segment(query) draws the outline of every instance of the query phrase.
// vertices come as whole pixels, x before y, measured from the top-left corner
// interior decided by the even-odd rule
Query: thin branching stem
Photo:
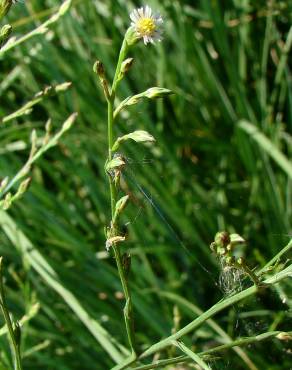
[[[274,331],[270,332],[262,333],[253,337],[241,338],[226,344],[221,345],[197,354],[203,359],[208,360],[210,355],[216,354],[219,352],[230,349],[234,347],[240,346],[244,346],[262,341],[267,340],[274,337],[281,336],[286,337],[290,336],[291,338],[292,332],[285,333],[280,331]],[[149,370],[159,368],[163,368],[164,366],[181,363],[190,362],[193,360],[188,356],[183,355],[169,359],[161,360],[156,361],[151,364],[143,365],[133,368],[133,370]]]
[[[259,287],[254,285],[242,291],[224,299],[220,301],[213,306],[187,325],[181,329],[177,332],[166,338],[156,343],[151,346],[138,357],[138,359],[142,359],[154,354],[162,351],[166,349],[167,347],[172,346],[174,341],[176,341],[188,333],[192,332],[200,326],[209,319],[226,308],[232,305],[257,293],[260,289],[264,289],[275,284],[288,277],[292,277],[292,265],[290,265],[280,272],[275,274],[271,277],[263,281],[263,287]],[[121,370],[126,369],[129,365],[135,363],[133,362],[125,361],[125,363],[115,366],[112,370]],[[231,344],[228,342],[227,346]]]
[[[113,244],[112,246],[117,266],[118,272],[122,286],[125,298],[124,317],[128,339],[131,351],[131,361],[133,361],[136,357],[134,333],[134,327],[133,312],[132,301],[128,282],[122,261],[120,250],[117,244]],[[120,52],[115,74],[112,85],[110,97],[107,99],[108,105],[108,162],[112,160],[113,156],[112,148],[114,141],[113,125],[114,123],[114,105],[119,73],[120,73],[122,63],[126,56],[128,48],[126,40],[124,39]],[[115,208],[117,200],[117,189],[113,178],[110,173],[108,173],[110,192],[111,214],[112,219],[111,224],[111,236],[116,236],[117,230],[117,225],[114,224],[114,220]]]
[[[50,18],[33,30],[26,34],[7,43],[1,48],[0,53],[0,57],[2,57],[5,53],[19,45],[27,41],[36,36],[41,35],[42,35],[47,32],[50,26],[58,21],[60,17],[64,16],[66,14],[70,7],[72,0],[66,0],[58,9],[57,13],[53,14]]]

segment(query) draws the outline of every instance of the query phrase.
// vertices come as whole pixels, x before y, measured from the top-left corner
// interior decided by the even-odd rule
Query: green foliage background
[[[287,60],[292,37],[289,1],[201,1],[153,0],[148,3],[163,14],[165,21],[165,41],[156,47],[140,45],[133,50],[135,65],[121,86],[123,98],[153,86],[164,86],[177,93],[165,101],[144,102],[126,112],[115,129],[120,133],[143,128],[155,136],[157,143],[151,147],[128,143],[123,153],[129,161],[123,186],[132,199],[124,222],[129,222],[129,241],[122,248],[132,254],[131,284],[136,315],[136,331],[139,344],[144,348],[170,333],[173,326],[173,305],[177,304],[182,315],[181,326],[197,316],[187,302],[192,302],[204,311],[224,295],[217,283],[221,267],[210,252],[209,245],[218,230],[236,231],[248,240],[248,247],[242,251],[252,266],[261,266],[288,243],[291,232],[291,174],[283,169],[282,157],[276,157],[279,150],[287,159],[291,154],[292,97],[290,69]],[[8,54],[1,62],[0,111],[1,117],[14,111],[47,85],[72,81],[70,92],[47,99],[26,116],[2,126],[0,132],[0,177],[15,174],[29,155],[29,134],[34,127],[42,135],[46,121],[50,116],[55,130],[73,110],[80,113],[75,125],[58,146],[45,155],[33,169],[33,181],[29,192],[9,212],[20,229],[56,272],[55,281],[73,293],[88,314],[99,322],[115,339],[126,347],[126,339],[122,314],[123,301],[119,299],[120,285],[113,258],[105,254],[104,228],[109,218],[109,199],[103,166],[106,155],[106,105],[92,68],[95,59],[103,60],[108,74],[112,77],[122,37],[129,24],[129,11],[140,4],[134,1],[117,0],[76,0],[71,10],[46,36],[34,38]],[[36,301],[40,304],[39,312],[23,329],[24,366],[28,369],[109,369],[114,362],[72,310],[75,301],[38,272],[19,251],[22,241],[11,243],[1,231],[0,254],[5,257],[7,293],[11,310],[16,318],[21,318]],[[284,304],[274,291],[226,311],[216,318],[218,324],[233,338],[270,330],[291,328],[291,298]],[[14,26],[14,34],[24,34],[49,16],[60,2],[55,0],[31,1],[13,7],[8,18]],[[258,369],[289,369],[290,360],[285,343],[274,340],[272,344],[248,347],[245,351]],[[198,352],[220,340],[219,335],[205,325],[188,340]],[[250,369],[234,352],[230,352],[211,366],[215,369]],[[257,142],[239,123],[247,120],[272,142],[271,149],[265,150],[262,135]],[[1,369],[11,368],[6,338],[0,336]],[[288,294],[291,283],[276,287],[282,298]],[[171,299],[164,292],[174,293]]]

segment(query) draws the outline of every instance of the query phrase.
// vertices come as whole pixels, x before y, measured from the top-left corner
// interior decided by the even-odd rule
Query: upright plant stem
[[[127,333],[129,343],[132,354],[132,361],[136,358],[134,334],[134,327],[133,312],[132,301],[128,282],[122,261],[120,250],[117,244],[112,245],[113,250],[116,261],[118,271],[124,294],[126,302],[123,312],[124,312],[124,317]],[[115,74],[112,85],[111,95],[108,99],[108,161],[111,161],[113,157],[112,147],[114,142],[113,126],[114,122],[114,105],[117,85],[122,63],[126,56],[128,46],[126,41],[124,39],[120,52]],[[115,210],[115,206],[117,201],[117,190],[116,185],[111,175],[108,174],[110,190],[111,214],[112,219],[111,224],[111,237],[116,236],[118,231],[117,226],[113,222]]]
[[[113,112],[114,98],[110,97],[108,101],[108,161],[112,160],[112,149],[111,149],[113,145]],[[110,175],[108,176],[109,180],[110,189],[111,207],[111,216],[113,220],[113,218],[115,210],[116,198],[116,190],[115,185],[111,176]]]
[[[5,295],[3,286],[2,267],[2,258],[0,258],[0,306],[6,323],[9,335],[13,349],[14,361],[14,369],[17,370],[22,370],[22,363],[21,359],[19,343],[17,343],[11,319],[7,308]]]

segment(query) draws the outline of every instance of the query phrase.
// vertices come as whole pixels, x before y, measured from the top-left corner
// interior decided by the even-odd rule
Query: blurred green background
[[[209,245],[218,229],[241,234],[248,242],[242,253],[253,267],[260,267],[288,243],[291,232],[291,174],[284,165],[291,155],[292,93],[288,58],[292,40],[291,21],[291,1],[209,1],[148,0],[148,4],[163,15],[165,22],[164,42],[156,46],[144,46],[142,42],[130,52],[136,63],[120,87],[120,99],[154,86],[170,88],[177,94],[163,101],[144,102],[124,112],[116,128],[118,134],[140,129],[148,130],[158,140],[153,146],[141,146],[129,141],[122,151],[128,161],[122,185],[132,201],[126,212],[125,223],[129,222],[129,241],[121,248],[132,255],[131,284],[133,295],[138,343],[142,349],[170,334],[173,327],[173,306],[178,305],[182,326],[198,315],[197,308],[207,309],[225,294],[219,284],[220,266],[209,250]],[[115,363],[96,337],[99,332],[87,315],[96,320],[118,342],[127,348],[122,311],[121,287],[112,256],[105,253],[104,227],[110,218],[108,186],[103,167],[107,151],[106,104],[92,66],[97,58],[105,64],[108,76],[112,77],[123,34],[129,25],[129,12],[142,3],[123,0],[76,0],[68,14],[45,35],[36,37],[8,53],[1,59],[0,112],[2,117],[14,111],[47,85],[72,81],[70,92],[46,99],[30,114],[1,126],[0,176],[11,176],[23,165],[29,153],[29,134],[34,127],[42,136],[46,120],[51,117],[55,131],[72,111],[80,112],[76,124],[63,138],[60,145],[48,152],[33,168],[33,181],[29,192],[8,211],[23,235],[11,242],[6,231],[0,233],[0,253],[5,259],[7,294],[10,309],[17,320],[28,313],[36,302],[40,304],[38,313],[23,328],[24,369],[108,369]],[[291,282],[282,284],[266,295],[229,309],[216,317],[217,324],[233,338],[274,330],[291,330]],[[288,344],[275,340],[271,343],[245,347],[245,362],[232,350],[212,364],[214,369],[292,369]],[[8,18],[14,26],[14,35],[24,34],[38,25],[56,11],[60,2],[56,0],[31,0],[13,7]],[[222,342],[222,334],[205,325],[185,341],[198,351]],[[6,336],[0,337],[0,369],[10,369],[11,365]],[[43,261],[27,259],[30,249],[39,252],[56,273],[51,272]],[[246,122],[256,128],[256,137],[248,132]],[[268,151],[264,139],[270,140]]]

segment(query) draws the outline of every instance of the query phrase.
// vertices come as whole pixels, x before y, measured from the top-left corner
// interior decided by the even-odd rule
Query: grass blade
[[[238,127],[244,131],[247,134],[258,144],[260,148],[264,150],[266,154],[270,156],[282,169],[287,175],[292,180],[292,165],[283,153],[273,144],[271,140],[264,135],[259,129],[252,124],[248,122],[243,120],[238,123]]]
[[[118,348],[122,348],[99,323],[90,316],[70,291],[65,288],[59,280],[56,273],[41,254],[37,250],[26,236],[17,226],[10,216],[5,211],[0,211],[0,224],[7,236],[15,247],[21,252],[30,264],[44,280],[48,286],[52,288],[63,298],[66,303],[89,330],[95,338],[114,361],[119,362],[123,360],[123,355]]]

